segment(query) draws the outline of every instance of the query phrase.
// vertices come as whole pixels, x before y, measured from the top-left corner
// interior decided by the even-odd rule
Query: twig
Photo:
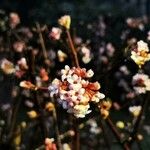
[[[77,55],[77,52],[74,46],[73,41],[71,37],[70,32],[69,30],[66,30],[67,35],[69,43],[72,53],[74,61],[76,67],[79,67],[79,63]]]
[[[55,127],[56,136],[58,148],[60,150],[62,150],[62,147],[60,135],[58,125],[57,116],[55,103],[53,98],[51,99],[54,105],[53,114],[54,123]]]
[[[142,109],[134,125],[133,132],[132,131],[130,138],[131,136],[131,139],[129,143],[131,145],[136,139],[137,134],[140,128],[141,122],[142,122],[145,110],[146,110],[149,99],[149,95],[150,93],[147,93],[147,97],[143,100],[142,107]]]
[[[75,135],[73,139],[74,139],[72,147],[73,150],[80,150],[80,140],[79,127],[78,119],[74,117],[73,120],[74,123],[73,126],[75,133]]]
[[[41,103],[39,99],[37,91],[33,91],[34,97],[36,101],[37,109],[41,115],[40,118],[40,122],[43,128],[42,128],[44,131],[44,138],[48,137],[48,129],[46,123],[46,121],[43,108],[41,107]],[[34,83],[36,83],[35,76],[35,63],[34,65],[35,61],[35,57],[33,51],[34,50],[29,50],[29,61],[30,63],[29,68],[30,76],[32,83],[36,84]]]
[[[130,149],[127,143],[126,142],[122,142],[122,136],[121,138],[120,134],[113,123],[109,117],[108,117],[106,121],[110,128],[114,134],[117,140],[119,141],[120,145],[122,145],[124,149],[125,150],[130,150]]]
[[[39,35],[40,42],[43,53],[44,59],[47,60],[48,58],[48,57],[45,44],[41,30],[40,24],[37,22],[36,23],[37,31]]]
[[[102,130],[105,141],[108,148],[109,150],[111,148],[109,140],[108,135],[104,127],[102,120],[100,120],[100,126]]]

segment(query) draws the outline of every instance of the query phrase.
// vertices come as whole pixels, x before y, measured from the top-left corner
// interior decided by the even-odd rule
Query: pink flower
[[[18,41],[14,43],[13,46],[13,47],[15,51],[20,53],[24,50],[25,46],[25,43],[21,41]]]
[[[61,35],[62,31],[60,28],[54,27],[53,27],[49,35],[49,37],[53,39],[54,40],[59,40]]]

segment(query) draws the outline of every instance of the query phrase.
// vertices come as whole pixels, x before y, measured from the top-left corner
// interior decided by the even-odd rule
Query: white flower
[[[132,58],[134,62],[140,67],[145,64],[145,62],[150,60],[150,56],[149,49],[147,43],[143,42],[144,41],[140,41],[138,42],[137,43],[137,48],[135,50],[131,51],[131,60]]]
[[[87,77],[90,78],[94,75],[94,73],[91,69],[87,71]]]
[[[3,59],[1,63],[1,66],[0,66],[2,70],[5,74],[11,74],[15,72],[15,69],[13,63],[7,60],[8,59]]]
[[[129,107],[129,112],[135,117],[136,117],[140,114],[142,107],[140,106],[133,106]]]
[[[58,49],[57,55],[60,62],[64,62],[67,57],[67,56],[63,51],[59,50]]]
[[[146,91],[150,91],[150,79],[148,75],[141,73],[137,73],[137,74],[133,76],[132,83],[134,87],[133,87],[136,93],[139,94],[146,93]]]
[[[141,40],[137,42],[137,47],[138,51],[144,51],[148,52],[149,51],[148,44]]]

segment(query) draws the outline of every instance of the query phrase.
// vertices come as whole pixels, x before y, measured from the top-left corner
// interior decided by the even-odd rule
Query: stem
[[[104,127],[102,120],[100,120],[100,125],[103,132],[103,135],[107,146],[109,150],[111,149],[110,143],[109,140],[108,135]]]
[[[107,121],[107,123],[114,134],[116,138],[119,142],[121,146],[122,145],[124,149],[125,150],[130,150],[130,149],[127,143],[124,142],[123,144],[122,140],[122,136],[121,138],[120,134],[113,123],[109,117],[108,117],[106,121]]]
[[[73,145],[72,149],[76,150],[80,150],[80,140],[79,127],[78,119],[74,117],[73,122],[74,120],[74,126],[73,124],[75,133],[73,144],[72,147]]]
[[[73,147],[72,148],[74,147],[75,150],[80,150],[80,141],[79,126],[78,121],[75,117],[73,120],[74,122],[73,129],[74,127],[75,134],[73,143]],[[69,30],[66,30],[67,35],[68,39],[72,54],[74,62],[74,65],[79,68],[80,67],[79,64],[77,53],[77,52],[74,46],[73,41],[71,37],[70,32]]]
[[[36,21],[36,25],[39,36],[41,46],[43,53],[45,61],[46,60],[47,60],[48,57],[45,44],[41,30],[40,24],[37,22]]]
[[[43,129],[44,134],[44,138],[48,137],[48,128],[46,123],[46,119],[44,113],[44,111],[41,105],[41,103],[39,99],[39,95],[38,95],[37,91],[33,91],[34,99],[37,101],[35,101],[37,108],[37,109],[41,115],[40,117],[41,129]],[[33,84],[37,83],[36,82],[35,75],[35,57],[32,49],[31,51],[30,49],[29,54],[29,63],[32,65],[29,65],[29,67],[30,77]]]
[[[140,128],[141,123],[143,119],[144,113],[146,109],[149,99],[149,94],[148,92],[147,96],[143,101],[142,105],[142,109],[134,125],[133,132],[132,131],[130,138],[131,136],[131,141],[129,142],[130,146],[136,139],[136,136]]]
[[[77,52],[74,46],[73,41],[70,34],[69,30],[66,30],[67,35],[69,42],[70,47],[72,52],[73,57],[75,66],[78,67],[79,67],[79,63],[77,55]]]
[[[55,128],[56,134],[57,143],[58,147],[58,150],[62,150],[62,147],[60,135],[59,131],[58,124],[57,116],[55,103],[53,98],[52,97],[52,101],[54,105],[53,116]]]
[[[11,138],[12,139],[13,134],[15,127],[17,118],[17,114],[21,103],[22,102],[21,99],[18,99],[16,105],[16,107],[14,104],[15,108],[14,106],[12,117],[10,130],[8,136],[8,142]]]

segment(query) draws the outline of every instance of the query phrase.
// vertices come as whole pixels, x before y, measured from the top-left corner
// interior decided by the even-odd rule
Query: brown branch
[[[113,123],[109,117],[108,117],[106,121],[110,128],[114,134],[116,138],[119,142],[122,147],[123,145],[124,150],[130,150],[130,149],[127,143],[126,142],[122,142],[122,138],[120,134]]]
[[[62,150],[63,148],[62,147],[60,135],[58,125],[57,115],[55,102],[53,98],[51,99],[54,105],[53,113],[54,127],[55,125],[56,138],[57,142],[58,150]]]
[[[48,58],[48,57],[45,44],[41,30],[40,24],[37,22],[36,23],[37,31],[39,35],[40,42],[43,53],[44,59],[47,60]]]
[[[71,39],[70,31],[68,30],[66,30],[67,35],[69,43],[72,53],[74,61],[74,65],[77,67],[79,67],[79,63],[76,49],[75,49],[72,38]]]
[[[133,131],[130,136],[131,138],[131,140],[129,142],[130,146],[136,139],[137,133],[139,132],[140,126],[143,119],[144,113],[147,107],[148,101],[149,101],[149,97],[150,93],[147,93],[147,97],[143,100],[142,107],[142,109],[134,125]]]

